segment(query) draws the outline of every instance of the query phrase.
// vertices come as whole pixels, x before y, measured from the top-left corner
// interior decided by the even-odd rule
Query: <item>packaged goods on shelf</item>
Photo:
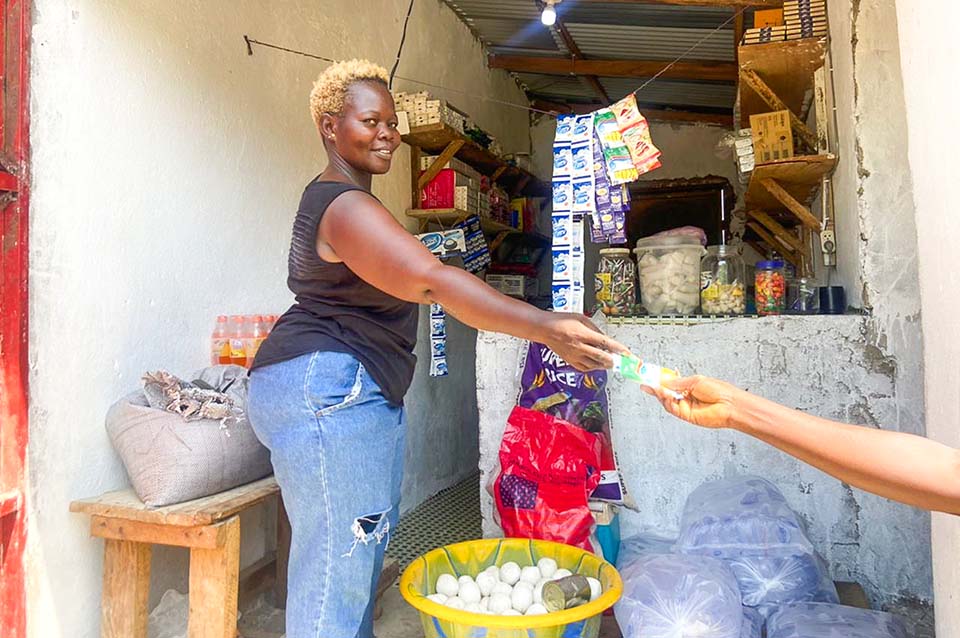
[[[747,29],[744,34],[742,43],[746,45],[753,44],[757,44],[780,41],[786,40],[786,26],[778,26],[776,27],[767,27]]]
[[[532,278],[521,275],[501,274],[487,274],[485,278],[488,285],[505,295],[520,298],[533,297],[537,295],[537,280]]]
[[[756,10],[754,13],[754,22],[753,27],[758,28],[780,26],[784,25],[784,13],[783,9],[770,9],[766,10]]]
[[[411,93],[398,92],[394,94],[394,98],[397,110],[407,112],[410,126],[415,127],[442,123],[446,124],[460,132],[464,131],[464,116],[454,108],[444,101],[433,97],[429,93],[425,92]]]
[[[456,158],[452,158],[441,168],[446,169],[452,169],[459,173],[467,176],[478,181],[481,179],[480,173],[463,161]],[[420,170],[425,171],[440,157],[436,155],[424,155],[420,157]]]

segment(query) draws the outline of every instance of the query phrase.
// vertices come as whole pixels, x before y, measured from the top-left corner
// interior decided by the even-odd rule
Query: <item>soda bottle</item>
[[[267,335],[265,317],[260,315],[253,315],[251,323],[249,337],[247,341],[247,360],[246,367],[251,367],[261,344]]]
[[[219,315],[216,320],[215,327],[211,337],[211,365],[226,364],[230,364],[230,352],[228,332],[228,319],[226,315]]]
[[[231,317],[231,323],[229,339],[230,350],[229,357],[229,363],[244,366],[246,365],[246,357],[244,317],[241,315],[235,315]]]

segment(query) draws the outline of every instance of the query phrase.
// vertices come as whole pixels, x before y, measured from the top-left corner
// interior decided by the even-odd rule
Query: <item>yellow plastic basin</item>
[[[622,581],[616,569],[602,558],[578,548],[548,541],[510,538],[468,541],[434,549],[412,562],[401,576],[400,591],[405,600],[419,611],[426,638],[596,638],[599,632],[602,612],[618,601],[622,593]],[[498,616],[472,613],[447,607],[427,599],[440,575],[446,573],[458,577],[464,575],[475,576],[488,567],[512,561],[522,566],[534,564],[543,557],[553,558],[560,567],[583,575],[597,578],[602,584],[603,594],[593,602],[564,611],[532,616]]]

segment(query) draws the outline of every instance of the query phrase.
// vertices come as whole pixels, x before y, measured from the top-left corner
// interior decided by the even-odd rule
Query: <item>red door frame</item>
[[[26,543],[25,462],[28,431],[27,355],[28,351],[28,284],[29,108],[29,52],[30,0],[0,0],[0,148],[0,290],[0,633],[5,638],[24,638],[26,634],[26,607],[23,557]]]

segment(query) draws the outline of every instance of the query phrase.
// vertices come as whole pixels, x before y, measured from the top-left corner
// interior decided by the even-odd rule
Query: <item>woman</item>
[[[960,515],[960,451],[916,435],[845,424],[806,414],[756,396],[716,379],[697,376],[664,382],[664,388],[644,388],[648,392],[655,395],[670,414],[694,424],[710,428],[732,428],[753,436],[851,485],[912,506]]]
[[[250,378],[249,415],[258,437],[269,449],[292,527],[287,614],[288,638],[372,638],[372,596],[390,534],[397,522],[403,458],[405,421],[402,402],[414,372],[418,304],[440,303],[447,313],[472,326],[542,342],[580,370],[610,367],[610,352],[626,352],[621,345],[603,335],[583,316],[546,312],[500,294],[468,272],[441,264],[415,237],[405,231],[370,191],[372,176],[386,173],[400,141],[394,104],[388,89],[386,70],[364,60],[336,63],[320,75],[310,96],[311,111],[328,156],[328,167],[306,187],[295,219],[289,259],[288,287],[296,294],[296,304],[282,316],[258,352]]]

